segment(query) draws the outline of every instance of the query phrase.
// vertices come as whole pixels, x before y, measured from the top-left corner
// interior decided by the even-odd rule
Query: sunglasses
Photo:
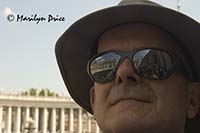
[[[134,51],[126,52],[114,51],[114,50],[103,52],[96,55],[90,59],[87,65],[87,70],[90,77],[93,81],[100,83],[104,83],[108,82],[112,80],[116,77],[116,73],[121,63],[127,58],[129,59],[135,70],[137,74],[147,79],[156,80],[160,80],[168,78],[175,70],[175,69],[178,64],[176,58],[176,56],[171,52],[165,50],[159,49],[149,48],[145,48],[147,49],[132,50]]]

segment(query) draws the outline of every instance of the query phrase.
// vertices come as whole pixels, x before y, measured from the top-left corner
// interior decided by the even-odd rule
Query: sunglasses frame
[[[131,63],[133,68],[138,75],[146,79],[155,80],[162,80],[166,79],[172,75],[178,67],[179,65],[183,64],[185,67],[185,63],[184,63],[179,59],[181,58],[177,58],[178,56],[173,52],[167,49],[153,48],[144,48],[140,49],[136,49],[131,51],[125,51],[127,52],[122,51],[112,50],[101,52],[93,56],[88,62],[87,67],[87,71],[89,76],[92,81],[99,83],[106,83],[112,81],[115,77],[116,79],[116,71],[117,71],[119,67],[126,58],[128,58],[130,62]],[[156,50],[161,51],[167,53],[170,57],[172,61],[172,70],[165,76],[161,78],[151,78],[146,76],[146,77],[139,72],[138,73],[138,69],[135,66],[133,59],[134,55],[138,52],[143,50]],[[115,76],[112,77],[107,80],[100,82],[101,81],[96,81],[94,77],[92,75],[90,70],[90,66],[93,60],[100,56],[105,54],[108,53],[113,53],[111,52],[115,53],[120,56],[120,58],[116,66],[115,67],[113,72],[115,72]],[[189,74],[189,77],[191,77],[191,74],[189,70],[188,72],[188,65],[186,65],[186,69]],[[180,62],[178,61],[176,60],[180,60]]]

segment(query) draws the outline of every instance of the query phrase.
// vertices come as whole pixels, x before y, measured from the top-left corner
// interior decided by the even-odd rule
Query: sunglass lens
[[[108,53],[101,55],[97,57],[91,62],[90,67],[90,73],[94,80],[101,83],[106,82],[114,78],[115,77],[116,67],[120,59],[120,55],[119,55],[115,53],[111,52],[109,53]]]
[[[148,49],[139,51],[134,55],[133,60],[133,61],[135,65],[135,69],[136,68],[139,74],[146,78],[151,79],[163,79],[168,77],[171,73],[173,69],[173,62],[172,58],[167,52],[155,49]]]

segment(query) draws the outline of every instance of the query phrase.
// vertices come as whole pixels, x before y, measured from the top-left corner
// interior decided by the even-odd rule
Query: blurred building
[[[84,110],[78,105],[70,97],[50,96],[52,97],[46,96],[26,96],[10,94],[4,94],[0,93],[0,133],[57,133],[100,133],[99,128],[94,119],[92,115],[88,113]]]

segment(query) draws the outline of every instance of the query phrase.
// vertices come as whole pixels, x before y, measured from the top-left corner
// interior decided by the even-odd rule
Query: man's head
[[[133,62],[126,57],[121,63],[116,71],[114,79],[106,83],[102,83],[94,82],[94,86],[91,88],[90,95],[91,103],[95,119],[96,119],[101,129],[106,132],[134,132],[165,133],[179,133],[183,132],[187,117],[191,119],[195,117],[199,109],[200,102],[194,93],[198,91],[199,84],[191,82],[188,77],[185,76],[182,71],[177,69],[168,77],[166,79],[158,80],[147,79],[138,74],[134,67]],[[169,50],[177,54],[178,57],[183,57],[182,49],[179,46],[178,41],[167,32],[160,28],[149,24],[139,23],[134,23],[132,24],[127,24],[115,27],[103,33],[99,39],[97,51],[99,53],[113,50],[126,52],[146,48],[153,48],[165,50]],[[181,63],[177,58],[176,61]]]
[[[161,133],[159,132],[174,133],[183,132],[184,128],[190,133],[196,133],[200,132],[200,116],[196,117],[199,112],[199,98],[200,64],[199,60],[200,56],[200,44],[200,27],[199,23],[187,16],[176,11],[163,7],[158,4],[145,0],[122,0],[119,5],[97,11],[86,16],[77,21],[64,32],[57,42],[55,51],[60,70],[65,83],[70,94],[75,101],[86,110],[94,115],[101,129],[108,132],[131,132],[136,131],[141,132]],[[101,62],[106,63],[96,69],[95,66]],[[91,59],[91,53],[98,54],[95,56]],[[109,65],[105,60],[109,61]]]

